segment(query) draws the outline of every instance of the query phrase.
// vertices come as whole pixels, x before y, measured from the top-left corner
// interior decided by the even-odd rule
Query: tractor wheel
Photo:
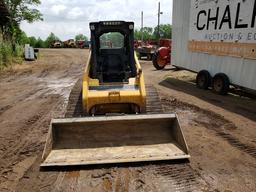
[[[153,66],[156,68],[154,69],[160,70],[164,69],[166,65],[166,60],[161,58],[160,54],[157,52],[154,54],[153,55],[153,59],[152,57]]]
[[[196,80],[196,84],[198,88],[203,89],[208,89],[208,88],[211,84],[212,78],[210,74],[207,70],[204,70],[200,71],[197,75]]]
[[[138,58],[140,61],[142,57],[140,53],[138,53]]]
[[[227,75],[223,73],[219,73],[217,74],[213,77],[213,79],[212,84],[214,92],[215,92],[221,95],[226,95],[228,93],[230,84],[230,81]]]
[[[152,60],[152,55],[151,54],[147,54],[147,59],[148,61]]]

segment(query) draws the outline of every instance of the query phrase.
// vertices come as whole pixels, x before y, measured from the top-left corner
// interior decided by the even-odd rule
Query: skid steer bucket
[[[40,167],[59,166],[86,165],[133,162],[152,161],[180,159],[185,159],[189,158],[188,149],[178,120],[175,114],[150,114],[146,115],[140,115],[92,117],[65,119],[56,119],[52,120],[51,125],[43,155],[43,162]]]

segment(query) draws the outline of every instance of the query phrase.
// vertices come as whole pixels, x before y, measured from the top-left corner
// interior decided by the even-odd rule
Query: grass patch
[[[13,47],[11,43],[5,42],[0,42],[0,70],[1,70],[7,67],[12,65],[13,64],[18,64],[22,63],[22,59],[23,51],[22,46],[18,45],[15,46],[15,49],[13,49]]]

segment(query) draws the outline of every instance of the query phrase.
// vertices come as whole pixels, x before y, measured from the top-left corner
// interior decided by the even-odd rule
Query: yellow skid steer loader
[[[91,51],[83,77],[82,81],[78,81],[71,92],[65,119],[53,119],[51,123],[43,155],[43,161],[40,167],[84,165],[116,163],[184,159],[189,159],[188,148],[181,129],[177,116],[174,114],[164,114],[161,105],[158,95],[154,87],[145,84],[142,70],[138,60],[134,51],[134,23],[121,21],[106,21],[90,23],[91,37]]]

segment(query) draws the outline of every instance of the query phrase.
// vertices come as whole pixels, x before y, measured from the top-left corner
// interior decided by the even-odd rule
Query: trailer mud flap
[[[118,163],[135,162],[185,159],[189,158],[188,148],[183,135],[177,116],[174,114],[150,114],[146,115],[140,115],[92,117],[65,119],[56,119],[52,120],[45,147],[43,155],[43,161],[40,167],[59,166],[69,166],[82,165],[103,164]]]

